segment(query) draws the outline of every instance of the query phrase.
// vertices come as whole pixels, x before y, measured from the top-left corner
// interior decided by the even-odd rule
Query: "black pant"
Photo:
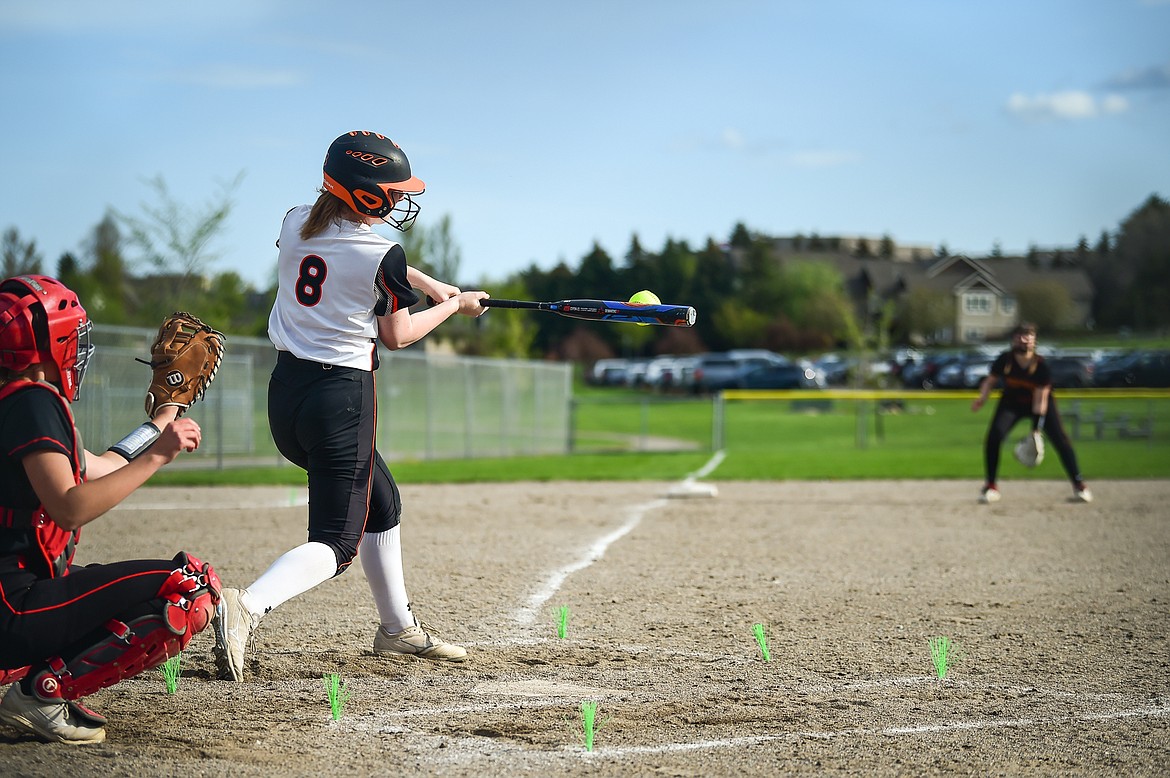
[[[340,574],[354,560],[363,532],[382,532],[398,525],[401,513],[401,496],[391,473],[375,447],[377,413],[375,373],[354,368],[330,367],[297,358],[287,352],[281,352],[269,384],[268,411],[271,433],[281,455],[308,472],[309,504],[308,541],[327,544],[334,550]]]
[[[11,669],[32,665],[34,673],[49,658],[62,657],[67,661],[110,636],[105,624],[113,618],[126,623],[145,615],[162,613],[159,589],[178,565],[176,560],[137,560],[70,568],[68,574],[55,578],[39,578],[31,570],[19,568],[15,557],[0,558],[0,668]]]
[[[1022,419],[1032,420],[1031,407],[1023,408],[1006,403],[1001,400],[997,406],[986,436],[984,449],[985,469],[987,483],[992,484],[996,482],[1002,443],[1007,439],[1012,428]],[[1063,466],[1071,481],[1076,484],[1083,480],[1071,442],[1062,424],[1054,396],[1050,396],[1044,423],[1044,435],[1057,451]]]

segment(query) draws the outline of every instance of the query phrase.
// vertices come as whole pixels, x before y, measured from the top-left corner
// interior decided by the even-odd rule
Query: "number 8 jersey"
[[[286,213],[278,242],[278,288],[268,327],[269,337],[278,350],[288,351],[298,358],[325,364],[371,370],[376,367],[377,318],[415,304],[420,299],[407,280],[406,254],[400,245],[374,232],[368,224],[342,220],[309,239],[302,239],[300,232],[312,208],[302,204]]]

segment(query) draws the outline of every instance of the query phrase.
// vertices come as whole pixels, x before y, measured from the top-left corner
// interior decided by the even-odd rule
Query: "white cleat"
[[[430,627],[425,628],[417,623],[396,634],[390,633],[380,626],[374,638],[373,650],[376,655],[403,655],[438,661],[463,662],[468,654],[463,647],[443,641]]]
[[[0,720],[22,730],[32,733],[45,742],[75,745],[103,743],[105,739],[104,718],[73,701],[45,702],[34,694],[25,694],[18,683],[11,686],[0,703]]]
[[[223,588],[213,621],[215,636],[214,654],[219,678],[239,682],[243,680],[247,647],[252,633],[260,621],[260,617],[249,612],[242,602],[245,590],[230,588]]]

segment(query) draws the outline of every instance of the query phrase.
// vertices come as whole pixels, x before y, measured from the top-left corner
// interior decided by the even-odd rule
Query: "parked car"
[[[739,388],[750,389],[824,389],[823,381],[812,366],[795,363],[790,363],[785,365],[771,365],[755,368],[745,373],[739,380]]]
[[[1093,386],[1095,365],[1090,357],[1065,356],[1054,356],[1045,360],[1051,375],[1053,386],[1057,387],[1078,388]]]
[[[586,375],[587,383],[600,386],[615,386],[624,384],[628,367],[628,360],[614,358],[612,359],[598,359]]]
[[[938,371],[943,365],[956,357],[958,353],[951,351],[935,352],[924,355],[921,360],[908,362],[902,367],[901,378],[904,386],[911,388],[917,388],[930,389],[936,386]]]
[[[701,393],[710,393],[725,389],[738,387],[741,379],[747,372],[760,367],[789,365],[791,361],[784,357],[771,351],[751,349],[703,354],[698,357],[694,366],[694,391]]]
[[[672,356],[656,356],[647,363],[643,379],[644,384],[653,388],[658,388],[664,384],[670,384],[673,379],[673,366],[676,359]]]
[[[850,373],[855,364],[855,360],[851,360],[836,354],[826,354],[815,360],[814,364],[820,371],[826,384],[833,386],[843,386],[847,384]]]
[[[953,389],[964,388],[964,372],[968,363],[971,359],[970,355],[960,354],[938,362],[933,381],[933,385],[938,388],[948,388]]]
[[[623,385],[630,387],[639,387],[644,385],[646,373],[650,362],[649,358],[630,358],[627,362]]]
[[[653,358],[647,365],[644,377],[644,384],[658,391],[667,392],[685,390],[693,385],[693,372],[696,358],[692,356],[684,356],[664,355]]]
[[[979,387],[985,377],[990,373],[990,369],[996,358],[985,355],[980,355],[971,358],[965,362],[963,371],[962,384],[963,388],[975,388]]]
[[[1094,372],[1094,384],[1098,386],[1111,387],[1170,387],[1170,351],[1140,351],[1134,353],[1129,357],[1118,362],[1099,366]]]
[[[966,352],[943,352],[930,357],[926,360],[923,373],[919,382],[922,388],[926,389],[939,388],[962,388],[962,367],[969,356]]]

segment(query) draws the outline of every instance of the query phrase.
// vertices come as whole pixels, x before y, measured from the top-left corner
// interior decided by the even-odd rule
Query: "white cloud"
[[[1099,99],[1089,92],[1078,90],[1067,90],[1048,94],[1026,95],[1022,93],[1014,93],[1008,100],[1007,107],[1010,112],[1024,118],[1043,120],[1071,120],[1095,118],[1104,114],[1114,114],[1123,112],[1129,108],[1128,101],[1122,96],[1110,93]]]
[[[742,133],[733,128],[725,128],[721,135],[721,143],[726,147],[733,150],[743,150],[745,143]]]
[[[1107,114],[1115,114],[1125,112],[1129,107],[1129,102],[1124,96],[1115,94],[1108,94],[1102,98],[1101,105],[1103,112]]]

